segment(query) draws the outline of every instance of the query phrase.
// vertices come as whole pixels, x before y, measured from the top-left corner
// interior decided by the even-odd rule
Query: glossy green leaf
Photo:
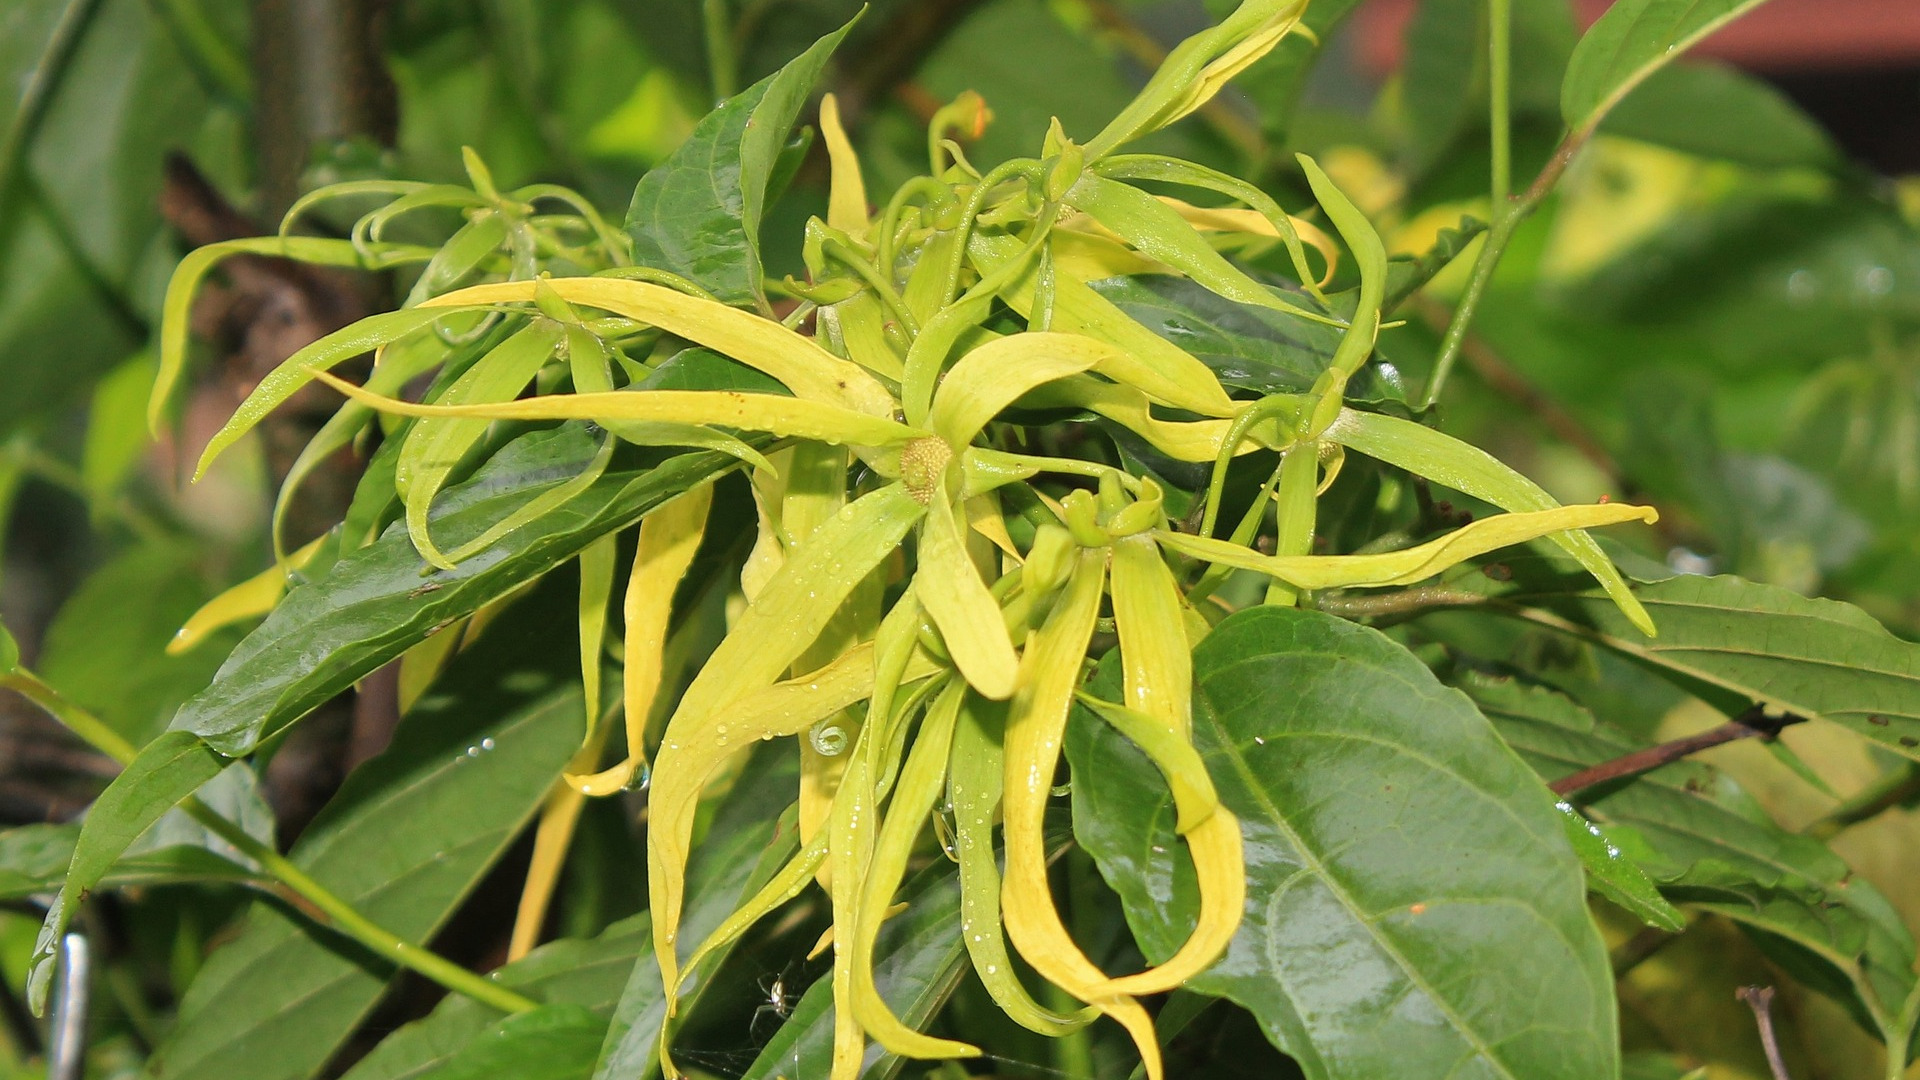
[[[354,773],[288,856],[303,870],[387,931],[416,942],[429,939],[537,809],[581,739],[584,724],[567,636],[564,594],[543,621],[526,603],[516,609],[517,620],[483,637],[406,717],[387,751]],[[396,971],[390,965],[278,903],[256,902],[235,939],[214,952],[181,1003],[179,1020],[149,1066],[151,1080],[247,1076],[261,1080],[291,1080],[315,1075],[371,1009]]]
[[[1685,921],[1681,913],[1659,894],[1643,869],[1609,839],[1608,835],[1567,802],[1557,804],[1570,843],[1587,871],[1589,887],[1652,927],[1676,933],[1684,928]]]
[[[580,1080],[592,1066],[606,1023],[604,1018],[579,1005],[547,1004],[528,1012],[511,1016],[492,1026],[446,1063],[420,1075],[423,1080],[494,1080],[510,1076],[514,1080]]]
[[[910,882],[901,895],[907,909],[884,922],[872,957],[877,992],[897,1017],[913,1028],[924,1028],[958,983],[964,971],[965,948],[960,934],[960,893],[956,869],[940,859]],[[827,1076],[831,1064],[834,1026],[831,979],[823,977],[811,986],[744,1075],[741,1080],[791,1080]],[[876,1044],[868,1046],[861,1072],[862,1080],[886,1080],[897,1073],[903,1062]]]
[[[1297,393],[1309,389],[1331,360],[1342,334],[1338,328],[1227,300],[1188,279],[1167,276],[1115,277],[1090,283],[1092,289],[1132,319],[1206,364],[1221,384],[1262,394]],[[1401,401],[1405,393],[1395,369],[1382,360],[1363,368],[1349,386],[1349,398],[1364,401]],[[1302,293],[1298,298],[1302,304],[1314,303]]]
[[[44,1009],[51,981],[55,950],[78,908],[132,842],[182,800],[217,775],[228,762],[196,736],[185,732],[166,732],[150,742],[91,805],[60,892],[49,911],[36,944],[28,980],[29,1002],[36,1011]]]
[[[10,673],[18,667],[20,659],[20,653],[18,645],[11,632],[6,629],[4,625],[0,625],[0,674]]]
[[[836,47],[851,27],[851,23],[819,40],[776,73],[747,88],[707,115],[670,158],[650,170],[637,185],[625,220],[637,263],[677,273],[709,290],[718,299],[737,306],[764,306],[760,229],[776,165],[789,132]]]
[[[231,417],[209,441],[196,468],[196,477],[204,473],[212,461],[301,389],[313,381],[315,370],[325,370],[430,326],[453,312],[443,308],[416,308],[374,315],[334,332],[302,348],[261,380]],[[162,373],[154,391],[155,411],[162,406],[168,372],[163,359]],[[149,414],[157,425],[160,414],[156,411]]]
[[[1590,130],[1622,98],[1661,67],[1724,24],[1760,4],[1764,0],[1619,0],[1582,36],[1569,61],[1561,93],[1561,109],[1564,120],[1575,131]]]
[[[1626,782],[1591,789],[1573,796],[1673,900],[1708,908],[1764,934],[1763,943],[1788,942],[1774,951],[1796,962],[1798,970],[1817,969],[1809,984],[1842,1000],[1871,1028],[1875,1010],[1894,1011],[1914,983],[1915,942],[1888,901],[1819,841],[1782,830],[1755,800],[1724,774],[1700,762],[1680,761]],[[1504,677],[1468,672],[1459,681],[1504,738],[1545,779],[1552,780],[1645,747],[1643,743],[1600,721],[1560,693]]]
[[[496,982],[550,1006],[579,1006],[597,1016],[602,1031],[632,967],[650,943],[650,922],[645,912],[617,922],[592,939],[561,939],[539,947],[524,957],[490,973]],[[434,1073],[502,1019],[501,1013],[470,998],[449,994],[428,1016],[394,1031],[344,1075],[343,1080],[411,1080]]]
[[[1820,124],[1769,83],[1731,67],[1715,63],[1689,62],[1670,65],[1652,74],[1610,112],[1598,131],[1657,144],[1691,154],[1759,167],[1831,168],[1840,162],[1840,153]]]
[[[79,825],[36,824],[0,831],[0,900],[16,901],[56,891],[65,875],[79,835]],[[248,883],[257,880],[255,871],[201,847],[172,845],[121,858],[96,887],[96,891],[175,883],[200,882]]]
[[[1609,1076],[1619,1067],[1612,981],[1600,939],[1587,914],[1581,871],[1548,795],[1465,697],[1439,684],[1414,656],[1374,631],[1311,611],[1265,606],[1241,612],[1217,626],[1195,651],[1194,736],[1224,803],[1242,822],[1249,878],[1245,919],[1227,954],[1189,988],[1231,998],[1252,1010],[1272,1040],[1316,1080],[1420,1075],[1505,1077]],[[1174,832],[1171,799],[1149,760],[1106,725],[1082,713],[1068,731],[1076,831],[1125,905],[1130,925],[1150,961],[1166,957],[1184,940],[1198,905],[1196,882]]]
[[[223,752],[242,754],[454,618],[468,614],[567,560],[596,538],[632,523],[653,507],[731,466],[730,459],[709,453],[671,457],[650,468],[611,470],[573,500],[501,539],[496,546],[450,570],[428,571],[404,534],[391,534],[341,559],[317,581],[292,589],[270,617],[235,649],[209,687],[183,705],[172,727],[201,734]],[[484,531],[491,523],[582,469],[599,447],[581,430],[565,428],[523,436],[494,456],[470,481],[445,492],[436,505],[435,531],[454,546]]]
[[[1632,628],[1610,604],[1585,591],[1555,592],[1553,580],[1534,582],[1530,574],[1516,573],[1514,589],[1502,596],[1502,609],[1536,623],[1577,635],[1633,659],[1734,713],[1754,701],[1807,718],[1830,720],[1910,758],[1920,759],[1920,644],[1899,639],[1859,608],[1837,601],[1805,597],[1791,591],[1730,576],[1679,576],[1636,586],[1635,593],[1662,629],[1658,638],[1648,639]]]

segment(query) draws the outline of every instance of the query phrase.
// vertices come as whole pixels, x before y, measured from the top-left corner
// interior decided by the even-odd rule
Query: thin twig
[[[1591,125],[1567,136],[1523,195],[1507,205],[1492,207],[1494,220],[1473,267],[1472,275],[1444,335],[1427,387],[1418,406],[1423,409],[1431,408],[1437,401],[1465,343],[1467,332],[1502,255],[1521,224],[1550,192],[1580,148],[1584,146],[1592,132]]]
[[[1774,1080],[1791,1080],[1780,1052],[1770,1011],[1771,1003],[1775,992],[1773,987],[1747,986],[1739,988],[1736,992],[1738,998],[1747,1003],[1754,1013],[1763,1048]]]
[[[1703,750],[1738,740],[1757,737],[1771,739],[1786,727],[1804,721],[1805,717],[1789,714],[1778,717],[1768,716],[1762,706],[1754,705],[1726,723],[1704,732],[1633,752],[1580,771],[1552,782],[1549,786],[1554,793],[1565,796],[1610,781],[1632,777],[1666,765]]]

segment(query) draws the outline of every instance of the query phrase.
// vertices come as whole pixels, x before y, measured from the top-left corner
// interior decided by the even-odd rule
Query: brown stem
[[[1775,992],[1773,987],[1747,986],[1739,988],[1736,992],[1738,998],[1747,1003],[1754,1013],[1762,1045],[1774,1080],[1791,1080],[1780,1052],[1770,1012],[1771,1004]]]
[[[1633,752],[1580,771],[1552,782],[1549,786],[1554,793],[1564,796],[1609,781],[1637,776],[1706,749],[1742,739],[1757,737],[1771,739],[1787,726],[1805,721],[1804,717],[1788,714],[1778,717],[1768,716],[1761,705],[1754,705],[1726,723],[1704,732]]]

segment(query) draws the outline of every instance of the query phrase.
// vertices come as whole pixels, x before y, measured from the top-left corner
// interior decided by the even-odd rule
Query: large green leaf
[[[1340,329],[1221,298],[1187,278],[1155,275],[1111,278],[1091,283],[1094,290],[1133,319],[1207,364],[1223,384],[1264,394],[1305,392],[1328,365],[1340,339]],[[1360,400],[1400,400],[1404,395],[1397,372],[1383,360],[1369,364],[1350,382],[1349,395]],[[1293,301],[1314,307],[1309,297],[1296,295]]]
[[[289,855],[296,864],[382,928],[411,941],[427,941],[533,814],[579,745],[584,724],[568,649],[553,648],[566,616],[530,600],[465,655],[403,721],[389,750],[354,773]],[[177,1025],[148,1065],[152,1080],[210,1080],[244,1075],[257,1080],[293,1080],[316,1075],[378,999],[396,970],[381,959],[275,902],[255,902],[237,938],[215,952],[183,998]]]
[[[1730,67],[1712,63],[1678,63],[1654,73],[1623,99],[1604,120],[1599,131],[1667,146],[1688,153],[1762,167],[1832,167],[1840,161],[1836,146],[1816,121],[1767,82]]]
[[[423,1080],[495,1080],[509,1077],[515,1080],[580,1080],[591,1067],[605,1026],[605,1019],[578,1005],[544,1005],[532,1011],[505,1018],[442,1065],[422,1075]]]
[[[606,1021],[637,958],[651,949],[651,920],[645,912],[617,922],[592,939],[563,939],[546,944],[491,973],[494,981],[550,1006],[581,1007],[599,1018],[593,1041],[596,1050],[606,1028]],[[504,1018],[497,1010],[466,997],[450,995],[431,1014],[392,1033],[347,1073],[343,1080],[414,1080],[444,1066]],[[581,1076],[592,1067],[590,1056]]]
[[[219,774],[228,762],[197,737],[185,732],[166,732],[150,742],[93,803],[84,822],[62,887],[49,911],[36,944],[28,980],[30,1002],[36,1011],[43,1010],[51,984],[56,948],[79,907],[129,846],[143,833],[183,799]]]
[[[1189,988],[1234,999],[1255,1012],[1270,1038],[1315,1078],[1611,1076],[1618,1068],[1614,995],[1604,950],[1587,912],[1581,871],[1548,795],[1464,696],[1439,684],[1414,656],[1375,631],[1310,611],[1265,607],[1234,614],[1195,649],[1195,738],[1226,806],[1239,816],[1246,841],[1248,906],[1229,952]],[[1068,732],[1076,833],[1119,896],[1149,960],[1171,955],[1190,931],[1198,905],[1193,870],[1173,829],[1172,799],[1147,757],[1103,724],[1081,714]]]
[[[611,470],[574,499],[524,525],[451,571],[427,568],[403,531],[391,531],[378,541],[341,559],[319,580],[291,591],[265,622],[240,643],[206,690],[185,703],[173,719],[173,729],[198,734],[223,753],[241,755],[439,628],[555,567],[598,537],[632,523],[655,506],[730,466],[731,460],[713,453],[672,456],[654,466]],[[569,427],[526,435],[498,453],[467,483],[447,491],[437,503],[434,530],[444,543],[456,546],[583,469],[598,445],[581,428]]]
[[[924,1028],[954,989],[964,971],[965,950],[960,931],[960,894],[957,869],[944,860],[938,860],[910,882],[902,897],[908,907],[884,923],[872,958],[878,994],[901,1020],[913,1028]],[[741,1080],[788,1080],[827,1076],[831,1065],[834,1019],[830,976],[815,980]],[[904,1062],[877,1045],[869,1045],[861,1072],[862,1080],[885,1080],[897,1074]]]
[[[1524,557],[1506,560],[1515,587],[1502,593],[1498,606],[1503,612],[1580,637],[1639,662],[1733,713],[1754,701],[1808,718],[1833,721],[1913,759],[1920,759],[1920,644],[1898,639],[1861,609],[1838,601],[1805,597],[1786,589],[1729,576],[1680,576],[1638,585],[1634,591],[1658,625],[1660,635],[1650,639],[1628,625],[1609,600],[1555,574],[1543,559]]]
[[[1575,796],[1668,896],[1716,911],[1760,933],[1763,946],[1801,972],[1816,966],[1808,984],[1839,997],[1872,1029],[1871,1017],[1895,1012],[1913,984],[1914,940],[1888,901],[1819,841],[1784,831],[1737,783],[1705,764],[1683,760],[1626,782],[1603,786]],[[1457,679],[1501,734],[1544,779],[1556,779],[1645,746],[1557,692],[1510,678],[1468,671]]]
[[[615,924],[591,940],[565,939],[552,942],[493,972],[493,980],[548,1005],[576,1006],[599,1018],[590,1053],[577,1075],[640,1076],[652,1069],[663,1003],[658,970],[651,960],[651,920],[644,911]],[[733,788],[719,802],[706,841],[696,849],[691,865],[686,937],[695,942],[733,910],[765,852],[791,852],[793,836],[775,837],[780,808],[793,800],[797,763],[788,746],[760,746]],[[416,1080],[448,1064],[503,1020],[499,1011],[468,998],[450,995],[426,1017],[390,1035],[351,1070],[343,1080]],[[682,996],[683,1009],[697,1001],[704,982]]]
[[[0,832],[0,900],[17,900],[57,891],[66,873],[80,831],[77,825],[40,824],[24,826]],[[121,858],[95,889],[118,889],[148,885],[206,881],[251,882],[257,878],[253,871],[205,848],[175,845]]]
[[[770,743],[756,749],[731,790],[720,799],[703,839],[695,848],[689,861],[687,891],[678,940],[681,962],[797,851],[797,829],[782,827],[782,811],[796,800],[798,761],[790,746]],[[648,950],[644,961],[634,966],[619,999],[593,1071],[594,1080],[615,1080],[649,1073],[657,1066],[661,1026],[666,1019],[664,987],[659,967]],[[711,984],[711,977],[730,953],[732,947],[717,950],[695,971],[685,971],[679,1008],[688,1010]]]
[[[1561,110],[1567,125],[1577,132],[1590,129],[1634,87],[1717,28],[1758,5],[1764,0],[1619,0],[1584,34],[1569,60],[1561,94]]]
[[[747,88],[711,112],[669,158],[648,172],[637,185],[626,219],[637,263],[675,272],[703,286],[721,300],[740,306],[764,306],[759,231],[775,169],[789,132],[835,48],[851,27],[851,23],[818,41],[776,73]]]

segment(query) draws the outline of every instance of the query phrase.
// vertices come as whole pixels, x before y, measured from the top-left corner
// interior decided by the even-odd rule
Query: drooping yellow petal
[[[277,564],[258,574],[229,588],[205,604],[189,617],[165,648],[167,655],[178,655],[192,649],[218,630],[234,623],[269,613],[286,591],[288,574],[307,565],[325,540],[324,536],[309,543],[289,556],[284,564]]]
[[[995,854],[993,831],[1001,801],[1003,756],[1000,740],[1005,715],[1004,706],[975,699],[967,700],[955,735],[949,781],[956,833],[955,843],[961,888],[961,932],[975,972],[994,1001],[1012,1020],[1039,1034],[1057,1037],[1086,1026],[1099,1013],[1091,1007],[1064,1016],[1036,1002],[1023,986],[1007,952],[1001,916],[1001,876]]]
[[[920,610],[911,588],[887,615],[875,635],[873,691],[865,719],[849,752],[834,796],[827,829],[833,872],[830,879],[834,936],[838,944],[856,940],[863,917],[864,884],[869,875],[878,818],[877,755],[886,742],[888,722],[905,664],[916,644]],[[853,951],[842,944],[835,945],[832,986],[836,1014],[831,1072],[831,1080],[856,1080],[864,1046]]]
[[[540,318],[513,334],[478,360],[447,387],[431,413],[405,436],[395,467],[395,486],[403,501],[407,527],[416,549],[427,562],[443,569],[453,569],[454,561],[442,554],[432,540],[428,521],[432,502],[468,453],[480,443],[490,422],[447,411],[461,406],[498,404],[515,399],[553,356],[562,338],[562,326]],[[395,399],[381,398],[363,389],[360,403],[388,411],[379,403]],[[336,377],[316,369],[315,375],[330,385],[345,386]]]
[[[1102,366],[1101,373],[1170,406],[1213,417],[1232,416],[1235,406],[1206,364],[1140,324],[1085,284],[1056,271],[1051,330],[1088,336],[1117,347],[1120,355]],[[1024,245],[1010,237],[975,234],[968,251],[977,265],[990,272],[1006,266],[1021,256]],[[1015,277],[998,294],[1020,316],[1031,319],[1038,283],[1037,266]]]
[[[885,446],[907,442],[927,434],[894,421],[829,404],[778,395],[729,391],[624,391],[596,394],[557,394],[492,404],[438,405],[411,403],[374,394],[321,371],[315,376],[349,396],[386,412],[411,416],[525,420],[662,421],[731,427],[838,444]]]
[[[158,435],[170,400],[186,368],[193,302],[201,283],[222,260],[235,256],[250,255],[289,259],[304,263],[376,270],[431,260],[436,249],[411,245],[375,244],[363,246],[339,239],[300,236],[270,236],[227,241],[199,247],[184,257],[174,271],[163,301],[159,367],[148,407],[149,430]],[[430,319],[400,319],[394,323],[419,326]]]
[[[1000,608],[966,551],[965,540],[948,494],[938,490],[931,499],[920,535],[919,564],[915,577],[917,593],[940,632],[950,655],[966,680],[985,696],[998,700],[1013,695],[1019,662],[1000,616]]]
[[[1138,534],[1114,540],[1111,573],[1113,612],[1121,644],[1126,708],[1137,713],[1147,725],[1159,725],[1159,737],[1138,729],[1128,732],[1166,774],[1179,814],[1178,828],[1188,844],[1200,891],[1200,908],[1193,932],[1171,958],[1147,971],[1113,980],[1107,989],[1125,994],[1149,994],[1174,989],[1204,970],[1225,951],[1239,925],[1245,904],[1245,870],[1239,822],[1218,801],[1203,763],[1191,745],[1191,652],[1186,637],[1178,586],[1153,540]]]
[[[972,442],[986,424],[1023,395],[1042,385],[1121,360],[1119,349],[1081,334],[1029,332],[997,338],[968,352],[950,368],[938,384],[927,425],[957,451]]]
[[[977,1048],[962,1042],[928,1036],[904,1025],[880,997],[874,982],[873,954],[881,923],[904,874],[909,857],[946,780],[955,727],[966,690],[964,682],[950,681],[927,713],[903,768],[876,838],[870,866],[856,885],[861,895],[852,938],[845,946],[851,971],[853,1012],[866,1032],[889,1051],[902,1056],[922,1059],[976,1055]]]
[[[1653,508],[1624,504],[1572,505],[1550,510],[1503,514],[1480,519],[1433,541],[1400,551],[1365,555],[1317,556],[1268,556],[1228,542],[1158,530],[1154,536],[1163,546],[1199,559],[1263,573],[1301,589],[1410,585],[1478,555],[1566,530],[1594,527],[1631,521],[1654,522],[1659,516]]]
[[[624,709],[628,755],[620,764],[589,776],[567,774],[567,782],[586,795],[602,796],[624,789],[646,762],[646,730],[660,686],[674,594],[692,562],[704,532],[711,502],[712,484],[702,484],[653,511],[642,522],[623,604]]]
[[[1173,208],[1140,188],[1090,172],[1083,176],[1067,195],[1068,203],[1089,214],[1147,257],[1176,269],[1214,293],[1236,302],[1259,306],[1307,320],[1332,324],[1335,320],[1285,298],[1282,293],[1261,284],[1227,261]]]
[[[649,883],[656,955],[666,985],[674,986],[678,971],[675,946],[684,891],[684,874],[699,795],[714,768],[747,742],[764,735],[796,733],[794,708],[811,699],[802,711],[808,724],[826,714],[810,711],[822,700],[817,689],[788,706],[775,703],[747,718],[743,699],[771,686],[824,630],[845,599],[868,573],[893,551],[925,510],[902,486],[894,483],[864,496],[824,524],[795,549],[737,621],[691,683],[669,721],[656,762],[650,805]],[[858,695],[839,702],[833,712],[861,699]],[[828,680],[808,678],[824,687]]]
[[[1344,409],[1324,433],[1325,439],[1424,477],[1512,512],[1551,509],[1559,504],[1542,488],[1480,448],[1416,422],[1380,414]],[[1644,634],[1655,636],[1655,624],[1612,561],[1589,535],[1579,530],[1552,535],[1551,539],[1593,575],[1624,614]]]
[[[816,316],[823,336],[832,341],[837,339],[839,349],[853,361],[869,371],[897,382],[904,376],[904,360],[886,335],[887,313],[881,300],[870,290],[863,290],[846,300],[822,307]]]
[[[830,175],[828,224],[857,240],[864,237],[868,223],[868,202],[858,157],[842,125],[836,94],[828,93],[822,97],[819,110],[820,130],[829,155]]]
[[[1006,843],[1006,877],[1002,892],[1002,909],[1008,936],[1037,973],[1116,1020],[1128,1031],[1142,1056],[1149,1080],[1160,1080],[1162,1070],[1151,1017],[1132,997],[1099,989],[1110,980],[1072,941],[1055,906],[1047,879],[1044,822],[1070,705],[1099,611],[1107,553],[1103,548],[1080,551],[1064,590],[1042,628],[1030,639],[1022,662],[1021,683],[1010,708],[1005,744],[1003,801]]]
[[[1148,395],[1132,387],[1085,377],[1071,377],[1037,388],[1022,401],[1034,407],[1081,407],[1121,424],[1176,460],[1191,462],[1213,462],[1229,432],[1232,420],[1169,421],[1153,415]],[[1247,440],[1236,447],[1235,455],[1249,453],[1263,448],[1278,449],[1290,444],[1291,437],[1281,424],[1271,421],[1249,429]]]
[[[603,699],[601,689],[607,613],[613,585],[617,538],[609,533],[590,543],[579,555],[578,631],[588,742],[598,733]]]
[[[894,410],[893,397],[860,366],[832,355],[812,340],[769,319],[648,282],[607,277],[549,278],[546,285],[570,303],[622,315],[698,343],[773,376],[801,399],[838,405],[874,416],[890,416]],[[509,282],[473,286],[429,300],[421,306],[523,303],[534,300],[534,282]]]

